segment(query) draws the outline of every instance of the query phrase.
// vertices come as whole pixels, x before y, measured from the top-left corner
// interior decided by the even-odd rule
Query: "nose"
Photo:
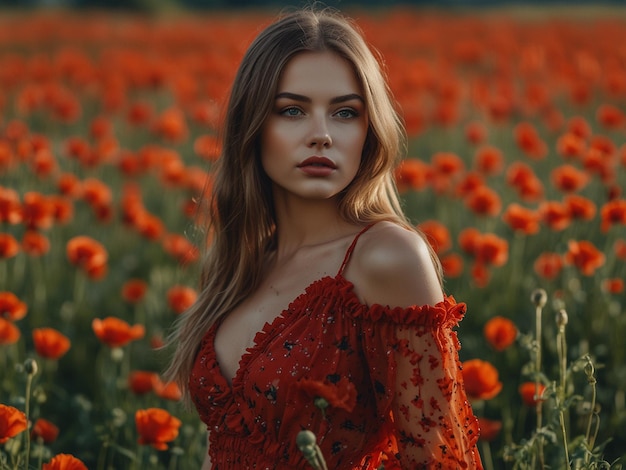
[[[329,132],[324,118],[319,118],[314,120],[309,138],[308,137],[309,142],[308,143],[309,147],[327,148],[333,145],[332,139]]]

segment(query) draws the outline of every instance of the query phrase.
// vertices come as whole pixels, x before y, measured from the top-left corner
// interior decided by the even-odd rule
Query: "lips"
[[[336,169],[337,167],[333,161],[326,157],[313,156],[308,158],[301,162],[298,166],[299,168],[308,167],[319,167],[323,168]]]

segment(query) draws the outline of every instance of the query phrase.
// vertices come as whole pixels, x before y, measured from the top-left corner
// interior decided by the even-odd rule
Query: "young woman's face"
[[[327,199],[335,196],[349,185],[358,171],[368,128],[368,115],[361,87],[349,62],[333,52],[305,52],[297,55],[288,62],[281,75],[271,112],[263,127],[261,141],[261,160],[263,168],[273,183],[276,197],[288,197],[292,196],[309,199]]]

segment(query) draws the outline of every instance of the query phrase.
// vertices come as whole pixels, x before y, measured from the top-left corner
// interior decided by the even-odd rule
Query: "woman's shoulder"
[[[378,304],[393,307],[405,307],[417,305],[434,305],[442,300],[443,296],[438,272],[432,257],[432,252],[424,238],[417,233],[392,222],[383,221],[376,224],[361,236],[353,252],[349,274],[359,296],[368,305]]]

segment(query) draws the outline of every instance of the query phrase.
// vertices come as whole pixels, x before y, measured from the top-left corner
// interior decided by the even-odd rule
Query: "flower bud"
[[[568,315],[565,309],[561,309],[557,311],[556,316],[556,323],[559,328],[559,329],[563,328],[567,325],[568,321]]]
[[[540,288],[534,290],[531,295],[531,300],[534,305],[541,308],[544,307],[547,302],[547,294],[545,290]]]
[[[25,371],[27,375],[32,376],[36,375],[38,371],[38,366],[37,362],[33,359],[29,358],[25,360],[24,365],[24,371]]]

